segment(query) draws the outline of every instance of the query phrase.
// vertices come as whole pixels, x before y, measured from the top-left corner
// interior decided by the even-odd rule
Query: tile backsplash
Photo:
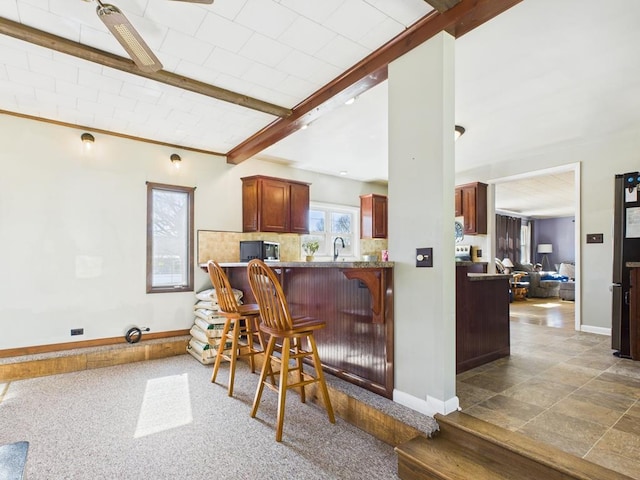
[[[240,257],[239,244],[240,240],[260,240],[280,242],[280,260],[290,262],[301,261],[301,237],[297,234],[285,234],[258,232],[245,233],[239,232],[227,232],[204,230],[199,230],[197,236],[198,264],[205,263],[209,260],[214,260],[220,263],[238,262]],[[387,248],[387,239],[360,239],[360,255],[377,255],[380,261],[382,250]]]

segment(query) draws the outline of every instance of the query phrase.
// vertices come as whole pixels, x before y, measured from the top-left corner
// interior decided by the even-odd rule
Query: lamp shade
[[[502,261],[503,266],[508,268],[512,268],[515,266],[509,258],[504,258]]]
[[[553,249],[552,244],[538,244],[537,249],[537,253],[544,254],[546,254],[553,253]]]

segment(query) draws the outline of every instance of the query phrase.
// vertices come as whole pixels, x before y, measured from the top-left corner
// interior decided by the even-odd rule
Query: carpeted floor
[[[397,460],[393,448],[338,418],[334,424],[329,423],[325,410],[311,404],[302,404],[296,394],[290,394],[286,407],[283,443],[275,443],[276,395],[266,390],[256,420],[249,416],[258,377],[242,362],[238,364],[233,398],[228,397],[226,387],[210,383],[211,366],[202,366],[189,355],[177,357],[0,384],[0,445],[26,439],[30,443],[26,474],[31,479],[211,479],[220,478],[228,480],[297,478],[316,479],[397,479]],[[219,379],[227,381],[225,369]]]

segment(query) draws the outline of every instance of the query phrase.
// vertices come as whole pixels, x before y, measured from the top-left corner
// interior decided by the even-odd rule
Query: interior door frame
[[[575,207],[574,220],[575,276],[574,325],[575,331],[583,331],[582,327],[581,300],[581,274],[582,266],[581,243],[581,163],[577,162],[540,170],[532,171],[506,177],[502,177],[491,180],[488,182],[492,189],[492,193],[489,197],[491,204],[489,213],[495,219],[495,185],[501,183],[557,173],[570,171],[574,173],[574,203]],[[491,242],[491,251],[495,251],[495,225],[490,232],[493,239]]]

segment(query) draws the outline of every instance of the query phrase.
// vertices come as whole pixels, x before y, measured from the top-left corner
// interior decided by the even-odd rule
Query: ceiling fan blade
[[[98,16],[109,30],[123,47],[140,70],[147,72],[155,72],[163,69],[162,64],[122,12],[115,6],[98,1],[98,6],[96,11]]]
[[[173,0],[176,1],[181,1],[190,3],[209,4],[213,4],[214,0]]]

